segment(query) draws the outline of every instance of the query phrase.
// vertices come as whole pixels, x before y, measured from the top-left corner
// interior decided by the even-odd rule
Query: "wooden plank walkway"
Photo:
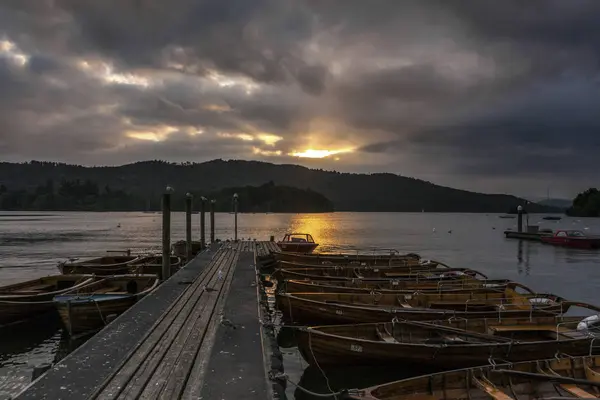
[[[101,379],[90,379],[89,374],[81,372],[82,362],[68,363],[70,358],[84,359],[92,355],[85,348],[75,352],[34,384],[17,399],[189,399],[230,398],[267,399],[267,383],[261,345],[256,286],[255,258],[259,253],[265,256],[272,247],[268,242],[225,242],[214,252],[209,260],[204,252],[204,265],[196,276],[184,283],[186,287],[176,298],[163,298],[170,304],[161,311],[139,339],[132,342],[125,330],[104,340],[122,341],[130,341],[130,347],[122,349],[117,361],[110,359],[106,362],[96,359],[82,369],[94,369]],[[101,337],[108,328],[124,319],[136,319],[136,308],[144,309],[143,305],[148,296],[97,335]],[[157,293],[173,279],[177,279],[177,274],[157,289]],[[210,381],[206,381],[207,369],[210,370]],[[242,373],[245,379],[237,379]],[[240,381],[236,386],[230,383]]]

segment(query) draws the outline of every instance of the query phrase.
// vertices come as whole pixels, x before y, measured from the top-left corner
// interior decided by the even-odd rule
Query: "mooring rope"
[[[322,374],[325,380],[328,390],[332,393],[334,398],[337,399],[337,397],[332,389],[330,385],[329,380],[324,371],[319,364],[314,354],[312,346],[312,333],[310,329],[308,329],[309,341],[309,348],[311,352],[311,355],[316,365]]]
[[[328,393],[318,393],[310,390],[304,387],[299,384],[294,382],[285,374],[277,374],[275,375],[271,375],[270,378],[272,380],[284,380],[290,383],[297,388],[305,393],[315,397],[322,398],[336,398],[344,399],[348,395],[359,395],[361,390],[355,389],[343,389],[337,392]]]

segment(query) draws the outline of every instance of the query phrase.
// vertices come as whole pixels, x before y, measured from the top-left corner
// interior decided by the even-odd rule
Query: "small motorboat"
[[[549,244],[559,246],[583,249],[600,249],[600,236],[587,236],[584,232],[577,230],[558,230],[551,236],[541,236],[541,242]]]
[[[311,253],[315,250],[318,245],[310,234],[302,233],[291,233],[285,235],[283,239],[277,243],[281,250],[285,252],[300,253],[306,254]]]
[[[53,298],[54,304],[69,334],[73,335],[102,328],[117,316],[123,313],[140,299],[158,287],[159,279],[157,275],[118,275],[116,276],[107,276],[91,284],[64,293]]]

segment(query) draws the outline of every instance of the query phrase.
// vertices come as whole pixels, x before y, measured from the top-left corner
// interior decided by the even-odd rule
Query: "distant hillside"
[[[561,199],[546,199],[544,200],[539,201],[536,203],[543,205],[553,207],[560,209],[563,211],[572,206],[572,202],[571,200]]]
[[[34,189],[40,185],[46,185],[49,180],[59,183],[64,180],[89,180],[98,184],[100,188],[108,187],[112,190],[121,190],[126,193],[145,198],[154,207],[165,187],[170,184],[181,197],[187,191],[199,193],[215,192],[230,187],[259,186],[271,181],[278,185],[312,190],[322,194],[331,201],[337,211],[354,211],[443,212],[495,212],[502,213],[521,204],[526,204],[526,200],[508,195],[489,195],[444,187],[420,180],[387,173],[369,174],[354,174],[310,169],[294,165],[277,165],[263,162],[234,160],[230,161],[214,160],[203,163],[191,163],[177,164],[160,161],[147,161],[116,167],[86,167],[53,163],[32,162],[19,164],[11,163],[0,163],[0,182],[7,190]],[[527,207],[529,212],[554,212],[554,208],[530,203]]]

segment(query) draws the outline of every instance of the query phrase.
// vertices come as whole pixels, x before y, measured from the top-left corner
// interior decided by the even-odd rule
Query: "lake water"
[[[239,214],[239,237],[266,240],[273,234],[278,238],[291,231],[312,233],[321,251],[350,251],[376,249],[395,249],[401,252],[417,252],[425,258],[438,260],[455,267],[469,267],[480,271],[492,278],[509,278],[527,285],[540,292],[551,292],[571,299],[598,304],[600,300],[600,252],[559,248],[536,243],[504,239],[505,229],[516,229],[516,219],[502,219],[496,214],[375,213],[333,213],[325,214]],[[131,249],[135,251],[159,250],[161,234],[161,215],[157,213],[104,213],[54,212],[18,213],[0,212],[0,286],[38,277],[57,273],[56,264],[70,257],[101,256],[108,250]],[[9,380],[21,370],[26,371],[54,363],[78,345],[67,341],[58,327],[40,323],[43,329],[12,330],[0,333],[0,383]],[[286,371],[293,380],[322,391],[326,389],[321,372],[305,368],[306,364],[293,349],[284,349]],[[560,221],[544,221],[541,215],[530,215],[529,224],[552,229],[579,229],[589,234],[600,233],[600,219],[584,219],[564,218]],[[233,214],[216,214],[216,237],[223,240],[233,237]],[[172,219],[172,241],[184,239],[184,213],[174,213]],[[340,370],[327,373],[332,387],[347,385],[347,373]],[[199,214],[193,216],[194,239],[199,239]],[[311,399],[289,387],[290,398]],[[5,394],[0,388],[0,398]],[[352,386],[360,386],[355,380]]]

